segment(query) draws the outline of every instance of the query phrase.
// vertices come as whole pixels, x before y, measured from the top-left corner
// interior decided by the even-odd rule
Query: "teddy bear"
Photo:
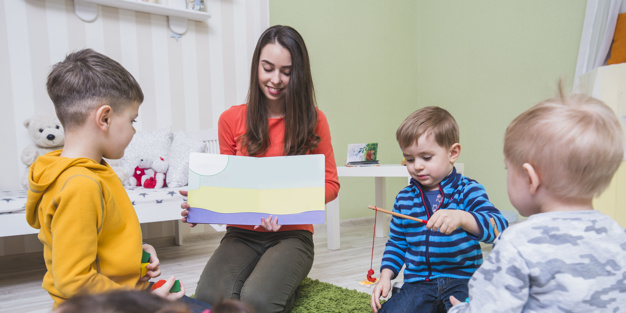
[[[126,186],[129,185],[128,180],[133,174],[133,169],[126,166],[128,161],[124,159],[111,159],[103,158],[107,163],[114,171],[117,175],[121,182]]]
[[[148,158],[144,157],[138,160],[138,165],[136,166],[132,176],[128,180],[128,186],[138,186],[140,187],[144,185],[145,181],[151,177],[153,177],[155,173],[153,169],[151,168],[152,164],[152,160]]]
[[[55,150],[61,149],[64,145],[65,137],[63,128],[56,115],[50,114],[46,115],[40,114],[27,119],[23,123],[27,130],[32,143],[24,148],[21,154],[21,160],[27,167],[26,175],[22,178],[22,184],[24,188],[28,189],[28,168],[39,156]]]
[[[152,188],[157,189],[162,188],[167,186],[166,181],[166,173],[169,166],[167,161],[162,157],[161,157],[154,160],[151,165],[151,169],[154,171],[154,175],[146,180],[143,184],[144,188]]]

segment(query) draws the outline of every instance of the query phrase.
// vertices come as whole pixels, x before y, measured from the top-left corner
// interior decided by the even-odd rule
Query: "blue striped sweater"
[[[462,278],[469,279],[477,268],[482,264],[482,251],[478,241],[490,243],[495,239],[494,230],[489,221],[493,218],[500,232],[508,226],[508,222],[489,200],[484,187],[475,181],[457,173],[455,168],[439,185],[439,190],[443,195],[443,200],[438,209],[450,209],[463,210],[473,215],[480,229],[480,234],[475,236],[460,228],[448,235],[426,229],[425,224],[403,218],[393,217],[390,226],[389,238],[383,256],[381,270],[387,268],[393,271],[394,279],[405,264],[404,281],[409,283],[441,277]],[[404,188],[396,197],[393,211],[399,213],[426,220],[433,214],[430,205],[424,205],[428,201],[420,185],[412,178],[410,185]]]

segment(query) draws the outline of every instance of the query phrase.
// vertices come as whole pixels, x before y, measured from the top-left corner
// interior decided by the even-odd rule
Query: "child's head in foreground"
[[[54,65],[47,78],[47,91],[55,107],[56,113],[66,133],[76,131],[86,125],[91,126],[87,121],[93,121],[105,131],[110,126],[112,131],[119,132],[113,135],[121,138],[118,145],[123,145],[126,140],[130,141],[135,132],[131,125],[137,115],[138,108],[144,98],[142,90],[135,78],[120,64],[111,58],[90,49],[85,49],[70,54],[61,62]],[[105,157],[118,158],[123,155],[123,149],[121,155],[117,152]]]
[[[432,106],[419,109],[408,116],[397,130],[396,137],[405,158],[408,171],[413,179],[420,183],[427,191],[436,189],[441,181],[452,172],[454,163],[459,156],[461,148],[459,142],[459,128],[453,116],[443,108]]]
[[[82,312],[101,313],[189,313],[191,312],[184,303],[172,301],[165,299],[146,291],[132,290],[118,290],[100,294],[87,294],[75,296],[62,303],[53,313],[78,313]]]
[[[540,185],[550,196],[558,199],[572,201],[585,201],[590,204],[592,198],[600,194],[609,184],[623,157],[623,144],[620,124],[613,111],[600,100],[581,94],[564,95],[561,90],[559,96],[543,101],[527,110],[513,120],[506,130],[504,146],[504,153],[507,170],[507,182],[509,194],[512,203],[524,217],[540,212],[537,207],[528,206],[524,196],[527,192],[523,182],[528,182],[532,175],[539,178]],[[522,185],[521,189],[515,190],[516,186]]]
[[[61,62],[54,65],[47,78],[47,89],[49,96],[54,104],[57,116],[65,129],[71,129],[84,123],[91,112],[103,105],[109,105],[116,114],[134,103],[143,103],[144,96],[141,88],[133,76],[118,62],[104,55],[89,49],[85,49],[70,54]]]

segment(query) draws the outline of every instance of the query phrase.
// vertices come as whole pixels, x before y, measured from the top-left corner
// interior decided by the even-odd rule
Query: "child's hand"
[[[173,301],[177,300],[181,298],[185,295],[185,290],[184,286],[182,282],[180,282],[181,289],[179,292],[171,293],[169,291],[172,287],[174,285],[175,281],[176,280],[174,276],[170,276],[162,286],[156,289],[152,290],[152,293],[162,298],[164,298]]]
[[[450,296],[450,301],[453,307],[454,306],[458,304],[462,302],[460,301],[453,296]]]
[[[277,222],[278,217],[274,217],[273,221],[271,214],[267,219],[261,218],[261,225],[258,225],[254,226],[254,229],[261,227],[265,228],[267,231],[271,231],[275,232],[279,230],[281,227],[281,225],[278,225]]]
[[[188,210],[190,207],[188,203],[186,201],[181,204],[181,208],[183,211],[181,212],[182,220],[183,222],[187,223]],[[187,197],[188,195],[188,191],[183,190],[179,190],[179,192],[182,196]],[[190,227],[194,227],[198,224],[193,223],[189,223]]]
[[[161,275],[160,264],[155,248],[149,244],[143,243],[143,250],[150,254],[150,258],[149,263],[147,266],[148,271],[146,275],[140,278],[140,281],[148,281],[152,278],[155,278]]]
[[[462,210],[446,209],[440,209],[435,212],[428,221],[427,226],[426,224],[427,229],[440,232],[445,234],[449,234],[460,227],[469,232],[475,235],[480,233],[477,223],[472,215]]]
[[[380,301],[381,295],[384,299],[387,297],[391,288],[391,277],[393,276],[393,272],[386,268],[381,271],[381,276],[379,281],[374,288],[372,294],[370,303],[372,310],[376,313],[381,307]]]

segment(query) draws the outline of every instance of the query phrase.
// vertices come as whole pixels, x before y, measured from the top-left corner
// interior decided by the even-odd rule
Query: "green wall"
[[[455,1],[453,6],[431,1],[420,1],[418,17],[418,103],[439,105],[448,109],[457,119],[460,126],[462,150],[460,161],[465,163],[465,173],[485,185],[492,201],[499,209],[514,210],[508,199],[506,188],[506,174],[502,152],[504,131],[513,118],[542,99],[556,95],[558,79],[562,79],[568,90],[572,87],[586,3],[582,0],[576,1],[565,0],[553,1],[480,1],[481,5],[477,6],[477,1]]]
[[[508,201],[502,149],[503,133],[509,122],[519,113],[541,100],[555,94],[558,80],[563,79],[565,87],[571,88],[575,67],[586,2],[582,0],[473,1],[345,0],[270,0],[270,24],[291,25],[303,35],[310,53],[319,108],[328,116],[338,165],[345,162],[347,143],[379,142],[379,159],[384,163],[399,163],[402,156],[395,139],[395,130],[408,114],[423,106],[436,105],[446,108],[455,116],[460,126],[462,151],[459,161],[465,164],[465,174],[484,184],[495,206],[505,210],[514,210]],[[340,201],[342,219],[373,215],[365,206],[374,203],[373,179],[341,178]],[[387,179],[388,208],[392,206],[395,195],[406,183],[406,179]]]

